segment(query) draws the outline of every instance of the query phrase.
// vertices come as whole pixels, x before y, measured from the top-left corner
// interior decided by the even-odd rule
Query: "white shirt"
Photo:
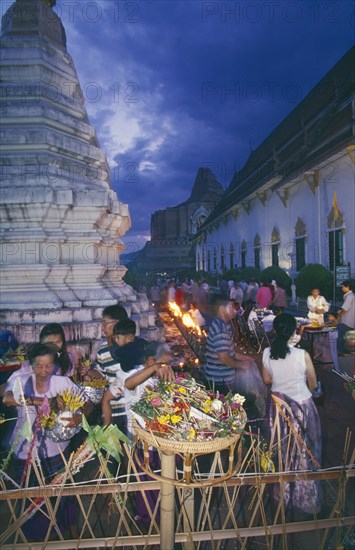
[[[248,318],[248,325],[250,330],[254,331],[255,329],[255,321],[258,321],[258,317],[255,311],[253,310],[252,310],[249,315]]]
[[[189,312],[190,315],[196,325],[200,326],[200,327],[205,325],[206,323],[204,318],[198,309],[190,309]]]
[[[307,299],[307,306],[309,310],[308,317],[310,319],[314,319],[320,323],[324,323],[324,317],[323,313],[319,314],[315,312],[318,309],[323,309],[325,313],[329,311],[330,305],[323,296],[319,295],[315,298],[311,294]]]
[[[133,390],[130,390],[125,387],[124,390],[124,397],[126,409],[127,419],[127,433],[128,437],[132,437],[134,433],[132,422],[133,418],[133,415],[131,410],[131,406],[138,402],[141,398],[144,392],[145,388],[153,383],[153,378],[151,377],[141,384],[137,385]],[[143,365],[134,372],[139,372],[145,368]]]
[[[68,377],[55,375],[51,376],[49,390],[43,394],[39,393],[36,389],[35,378],[34,374],[20,376],[14,378],[11,384],[7,387],[7,391],[14,391],[14,384],[21,384],[24,391],[26,384],[30,382],[33,389],[33,397],[43,397],[47,396],[49,398],[54,397],[61,393],[67,389],[71,389],[75,392],[78,392],[78,388]],[[64,451],[69,444],[69,441],[57,442],[52,442],[46,435],[46,430],[41,427],[37,435],[36,446],[40,453],[44,456],[52,457],[57,455]],[[17,406],[18,418],[9,443],[10,447],[15,441],[19,431],[28,419],[32,427],[37,416],[38,412],[38,408],[33,406]],[[27,458],[28,449],[29,444],[21,435],[14,451],[17,458],[23,460]]]
[[[345,324],[353,329],[355,328],[355,294],[351,291],[350,291],[343,295],[344,301],[342,308],[346,313],[343,314],[341,318],[341,323]]]
[[[312,395],[307,385],[305,351],[301,349],[292,347],[290,353],[286,355],[285,359],[281,359],[275,360],[270,358],[270,348],[266,348],[263,353],[263,365],[269,372],[272,378],[272,391],[279,392],[284,394],[294,400],[298,402],[308,399]]]
[[[272,332],[273,328],[273,322],[275,318],[275,316],[274,314],[270,314],[264,317],[263,316],[262,323],[263,327],[266,332]]]
[[[174,286],[170,286],[167,291],[168,297],[168,302],[175,302],[176,290]]]

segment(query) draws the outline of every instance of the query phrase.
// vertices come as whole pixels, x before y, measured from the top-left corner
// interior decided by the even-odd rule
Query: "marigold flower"
[[[171,418],[171,422],[174,424],[176,424],[180,422],[182,418],[182,416],[178,415],[172,415]]]
[[[187,394],[187,389],[184,387],[179,387],[178,391],[182,394]]]
[[[170,421],[170,414],[165,414],[167,415],[162,415],[157,419],[159,423],[164,425],[169,423]]]

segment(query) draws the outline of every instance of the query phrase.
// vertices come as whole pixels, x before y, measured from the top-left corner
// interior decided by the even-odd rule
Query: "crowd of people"
[[[246,396],[248,416],[263,419],[267,417],[267,386],[271,385],[272,395],[281,400],[291,413],[300,435],[316,460],[321,461],[321,440],[319,418],[311,396],[317,387],[317,380],[311,357],[297,330],[297,323],[294,317],[284,311],[287,306],[286,292],[281,285],[258,283],[254,280],[226,283],[212,301],[208,299],[209,289],[207,282],[197,282],[187,279],[181,283],[175,280],[160,280],[148,290],[152,303],[163,305],[174,301],[190,313],[196,323],[207,329],[206,360],[204,367],[205,382],[212,392],[226,393],[237,392]],[[167,382],[173,380],[172,353],[166,344],[159,342],[148,342],[136,336],[136,325],[122,305],[116,304],[103,309],[101,326],[104,339],[92,361],[76,361],[68,350],[63,328],[55,322],[44,326],[40,334],[39,341],[30,351],[28,357],[1,388],[4,404],[17,410],[17,421],[9,444],[14,450],[12,465],[14,479],[18,482],[24,469],[24,461],[28,460],[29,441],[22,431],[27,418],[34,427],[41,406],[46,399],[59,411],[64,407],[60,395],[63,389],[76,389],[73,380],[86,380],[105,379],[108,385],[102,400],[102,417],[95,420],[106,426],[114,420],[128,437],[134,437],[130,407],[138,401],[146,385],[156,376]],[[233,320],[242,315],[246,322],[253,322],[257,309],[270,310],[263,320],[265,330],[270,333],[270,345],[265,348],[260,362],[258,357],[238,351],[233,330]],[[54,443],[47,438],[45,430],[38,425],[35,431],[35,452],[42,465],[47,478],[63,466],[62,457],[70,452],[70,442]],[[355,327],[355,302],[350,281],[344,281],[342,285],[344,296],[343,306],[331,319],[337,323],[340,353],[344,353],[344,334]],[[321,493],[313,488],[312,492],[297,482],[286,494],[291,505],[307,511],[319,509]],[[307,300],[309,320],[324,323],[324,316],[330,312],[330,305],[320,293],[319,289],[313,288]],[[81,411],[67,419],[67,428],[81,425],[83,415],[91,417],[94,407],[87,397]],[[63,525],[72,526],[75,515],[68,515],[69,504],[63,507]],[[275,401],[271,400],[269,416],[271,424],[275,416]],[[304,462],[298,461],[304,468]]]

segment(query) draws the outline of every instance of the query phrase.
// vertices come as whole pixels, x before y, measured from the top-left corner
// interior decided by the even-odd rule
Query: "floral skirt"
[[[319,416],[312,397],[301,402],[297,402],[282,393],[273,392],[271,401],[269,418],[271,433],[271,447],[274,452],[274,456],[278,455],[278,471],[316,470],[320,468],[321,456],[321,432]],[[284,482],[274,486],[274,497],[278,500],[283,499],[287,510],[297,509],[310,514],[318,513],[322,504],[322,481],[308,480],[299,480],[294,482]]]

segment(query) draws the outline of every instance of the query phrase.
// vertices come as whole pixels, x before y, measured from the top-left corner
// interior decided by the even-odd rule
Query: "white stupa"
[[[36,341],[43,323],[59,322],[64,325],[69,339],[77,341],[97,340],[100,336],[100,317],[103,306],[121,302],[139,323],[141,328],[154,330],[154,316],[149,312],[147,298],[137,294],[123,280],[126,268],[120,265],[119,257],[124,247],[120,239],[130,227],[129,206],[121,203],[111,186],[108,162],[88,118],[74,63],[67,51],[65,31],[59,18],[52,9],[54,0],[17,0],[7,11],[2,19],[0,104],[1,114],[1,216],[0,220],[1,242],[1,328],[10,328],[21,342]]]

